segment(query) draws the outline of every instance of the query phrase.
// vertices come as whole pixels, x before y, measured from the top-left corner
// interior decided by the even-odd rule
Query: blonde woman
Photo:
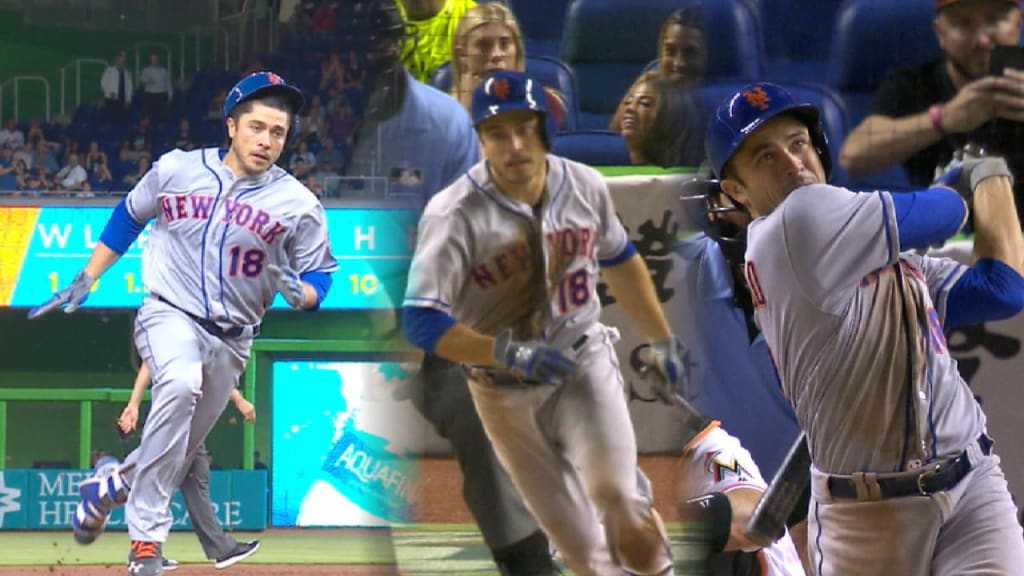
[[[451,94],[469,111],[473,91],[477,84],[490,73],[497,70],[526,71],[526,55],[523,38],[519,24],[513,12],[504,3],[490,2],[471,7],[463,16],[457,25],[452,45],[452,75]],[[564,97],[554,89],[545,86],[545,90],[554,130],[562,127],[567,107]]]

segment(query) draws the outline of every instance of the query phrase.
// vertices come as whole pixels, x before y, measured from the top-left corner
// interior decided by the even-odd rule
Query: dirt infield
[[[417,497],[418,522],[464,523],[474,522],[462,499],[462,477],[455,460],[451,458],[423,458],[419,461],[420,485],[420,493]],[[653,486],[655,498],[655,506],[665,521],[675,521],[677,516],[673,499],[673,480],[677,458],[672,455],[640,456],[640,465],[651,481]]]
[[[246,563],[238,573],[248,576],[293,576],[304,575],[359,576],[396,576],[398,572],[394,566],[367,565],[284,565],[252,564]],[[108,576],[125,574],[125,565],[59,566],[22,566],[0,567],[0,576]],[[179,569],[165,574],[170,575],[179,574],[191,576],[204,576],[223,575],[225,571],[217,570],[211,565],[183,564]]]

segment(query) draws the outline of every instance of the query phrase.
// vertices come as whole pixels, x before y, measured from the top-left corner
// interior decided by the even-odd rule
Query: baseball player
[[[810,568],[806,560],[806,501],[791,520],[791,533],[762,550],[746,536],[745,527],[766,486],[762,473],[773,476],[799,432],[795,416],[782,391],[763,336],[754,321],[752,300],[743,275],[746,229],[750,219],[749,214],[733,205],[716,182],[700,177],[684,185],[684,207],[703,232],[686,238],[675,247],[682,264],[678,276],[677,297],[693,304],[686,315],[675,319],[673,326],[683,340],[692,343],[689,350],[692,361],[688,390],[681,391],[699,412],[714,418],[698,417],[693,438],[685,445],[676,475],[676,497],[683,520],[705,510],[711,513],[711,549],[731,551],[713,557],[714,574],[743,574],[754,565],[763,565],[773,574],[802,574]]]
[[[648,272],[616,216],[604,178],[586,166],[548,154],[547,108],[541,85],[521,72],[495,71],[474,92],[472,115],[485,160],[429,201],[420,222],[403,311],[403,329],[408,340],[428,352],[467,366],[470,392],[484,428],[500,460],[532,512],[577,575],[668,574],[673,566],[666,535],[650,500],[637,492],[636,444],[613,346],[618,334],[597,321],[600,309],[596,288],[599,271],[616,293],[632,295],[623,304],[652,342],[652,357],[665,397],[684,377],[683,352],[662,314]]]
[[[179,488],[185,502],[186,509],[194,530],[207,558],[213,561],[217,569],[227,568],[255,553],[260,547],[259,540],[240,543],[225,533],[214,513],[214,509],[209,496],[210,459],[204,443],[200,443]],[[119,429],[126,434],[134,430],[137,426],[142,394],[151,382],[148,364],[142,363],[133,385],[132,394],[117,421]],[[255,407],[238,392],[237,388],[232,388],[230,396],[231,401],[247,422],[255,422]],[[162,563],[165,571],[176,568],[178,563],[164,556]]]
[[[135,343],[153,376],[151,409],[139,447],[129,455],[119,473],[85,480],[80,487],[81,499],[72,522],[77,541],[88,544],[100,534],[112,507],[127,502],[126,518],[132,543],[127,573],[137,576],[162,575],[161,548],[172,523],[168,503],[198,448],[224,408],[246,362],[260,321],[277,291],[295,309],[316,309],[327,293],[336,264],[329,247],[324,212],[315,195],[275,164],[304,100],[301,91],[272,72],[257,72],[240,80],[227,95],[223,110],[230,146],[226,151],[211,148],[188,151],[174,150],[164,155],[115,209],[86,266],[68,287],[28,314],[33,318],[60,306],[73,313],[84,300],[93,282],[119,258],[150,220],[154,220],[145,256],[149,292],[136,316]]]
[[[772,351],[784,390],[807,437],[812,463],[812,499],[809,515],[811,562],[817,574],[1021,574],[1024,569],[1024,538],[981,410],[948,353],[943,328],[1010,317],[1024,308],[1024,243],[1014,205],[1010,173],[1003,159],[968,155],[947,170],[931,188],[911,193],[856,193],[824,183],[832,166],[817,107],[796,102],[783,88],[764,82],[743,87],[719,106],[706,129],[706,149],[723,191],[755,218],[749,227],[745,269],[757,320]],[[906,251],[938,244],[961,229],[970,208],[974,211],[976,261],[971,267]]]
[[[362,176],[379,183],[396,170],[412,171],[419,176],[419,185],[412,191],[421,208],[433,194],[448,186],[479,161],[479,147],[469,116],[456,100],[416,80],[399,62],[400,46],[409,39],[404,37],[405,26],[393,0],[374,0],[355,16],[339,18],[339,36],[358,39],[365,48],[357,53],[366,59],[367,78],[365,99],[369,106],[356,137],[353,156],[344,173],[350,182]],[[463,474],[462,495],[502,576],[554,576],[556,570],[551,558],[548,540],[498,461],[474,407],[463,370],[459,365],[429,353],[423,360],[420,371],[406,390],[412,403],[448,442]]]

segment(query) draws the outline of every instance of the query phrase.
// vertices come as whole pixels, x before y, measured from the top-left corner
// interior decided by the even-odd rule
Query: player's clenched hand
[[[287,266],[281,267],[271,264],[266,267],[273,275],[276,288],[282,295],[291,307],[297,309],[302,308],[305,298],[305,292],[302,280],[300,279],[299,274]]]
[[[994,156],[986,156],[984,150],[969,144],[964,149],[956,151],[949,164],[937,169],[937,176],[934,183],[940,185],[948,186],[956,191],[963,197],[969,200],[973,195],[973,191],[982,180],[992,177],[1006,177],[1010,179],[1012,184],[1013,177],[1006,162],[1002,157]]]
[[[75,277],[70,285],[54,294],[47,302],[30,310],[28,314],[30,320],[63,306],[65,313],[73,313],[87,298],[91,287],[96,279],[82,270]]]
[[[542,382],[556,384],[560,383],[572,375],[576,369],[576,363],[560,350],[543,342],[537,341],[516,341],[511,339],[511,332],[509,329],[496,338],[492,356],[497,364],[525,377],[536,379]]]
[[[256,414],[254,405],[243,398],[240,397],[234,401],[236,408],[243,417],[244,420],[251,423],[255,421]]]
[[[687,366],[688,358],[688,352],[679,339],[673,335],[663,339],[652,342],[647,353],[640,355],[640,360],[647,366],[643,373],[645,378],[652,386],[654,391],[661,400],[667,404],[676,404],[679,392],[685,388],[688,380]]]
[[[138,406],[130,403],[125,406],[117,421],[118,426],[122,432],[127,433],[132,431],[136,428],[138,419]]]

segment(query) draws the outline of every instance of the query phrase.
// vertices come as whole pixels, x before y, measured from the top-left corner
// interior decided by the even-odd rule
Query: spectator
[[[219,125],[223,124],[223,106],[226,99],[226,90],[220,90],[217,94],[210,99],[206,113],[204,115],[204,119],[208,122],[212,122]]]
[[[26,170],[31,170],[33,163],[34,155],[26,146],[20,146],[13,149],[12,159],[16,162],[19,161],[24,164]]]
[[[943,53],[941,58],[915,68],[890,72],[876,92],[867,117],[851,132],[840,150],[839,164],[853,176],[869,175],[901,162],[912,185],[925,187],[932,181],[936,167],[947,164],[954,150],[969,142],[982,145],[990,152],[1004,156],[1017,177],[1014,188],[1019,212],[1024,204],[1024,71],[1007,70],[1004,76],[990,75],[991,55],[995,46],[1015,46],[1019,43],[1021,28],[1021,9],[1017,0],[937,0],[933,29]]]
[[[708,53],[705,33],[706,27],[704,11],[698,4],[678,9],[669,16],[663,24],[659,34],[658,47],[658,73],[664,78],[685,88],[691,88],[702,81],[706,73]]]
[[[699,4],[678,9],[669,16],[662,25],[657,43],[658,65],[655,73],[681,89],[691,89],[703,81],[706,71],[708,57],[706,41],[706,22],[703,8]],[[610,130],[620,133],[625,100],[628,96],[629,92],[623,97],[609,125]],[[630,91],[649,73],[644,71],[631,87]]]
[[[125,116],[132,99],[133,89],[131,73],[125,67],[125,53],[121,52],[116,55],[112,64],[106,68],[101,78],[101,88],[104,95],[104,110],[106,123],[118,124]]]
[[[149,56],[149,64],[141,71],[139,80],[142,91],[141,96],[143,113],[160,121],[166,119],[170,102],[173,96],[173,88],[168,70],[160,62],[159,54],[154,53]]]
[[[631,163],[635,165],[656,165],[664,168],[682,166],[698,166],[703,158],[702,138],[703,127],[689,94],[663,78],[655,72],[646,72],[633,85],[621,104],[622,116],[620,130],[629,150]]]
[[[345,66],[342,62],[339,52],[335,50],[331,52],[327,60],[323,61],[321,64],[320,91],[324,91],[333,86],[339,86],[345,81],[346,70]]]
[[[109,191],[114,185],[114,178],[109,168],[106,155],[104,154],[95,163],[90,165],[89,172],[89,177],[90,187],[94,192],[105,191]]]
[[[48,140],[40,122],[38,119],[32,119],[29,123],[26,135],[26,140],[33,143],[37,140],[44,140],[49,146],[57,147],[57,144]]]
[[[315,172],[311,175],[314,180],[319,183],[323,194],[330,196],[334,195],[338,191],[340,174],[338,171],[338,165],[331,161],[326,162],[318,162]]]
[[[326,124],[327,113],[322,105],[320,97],[314,94],[305,110],[305,114],[301,117],[300,126],[300,140],[318,139],[327,133]]]
[[[37,193],[47,192],[54,188],[48,172],[43,167],[36,167],[30,170],[26,170],[24,176],[24,185],[23,189],[33,191]]]
[[[16,191],[18,188],[12,149],[3,145],[0,149],[0,195],[2,195]]]
[[[141,154],[136,163],[136,171],[126,174],[122,179],[122,183],[129,188],[133,188],[149,170],[151,165],[151,162],[149,154]]]
[[[353,111],[346,98],[343,98],[339,104],[332,110],[330,118],[330,135],[332,140],[347,150],[350,148],[357,126],[357,122]]]
[[[480,4],[469,9],[459,21],[453,41],[451,60],[452,64],[452,95],[469,111],[472,93],[476,86],[489,72],[505,69],[526,71],[526,56],[523,39],[519,24],[513,12],[503,4],[496,2]],[[563,95],[549,87],[544,87],[552,123],[556,130],[562,127],[567,111],[567,106]]]
[[[290,163],[290,171],[295,178],[301,181],[312,174],[312,166],[302,157],[294,158],[294,162]]]
[[[25,135],[17,126],[17,122],[13,117],[7,120],[3,130],[0,130],[0,148],[8,147],[14,150],[24,145],[25,141]]]
[[[14,195],[20,195],[20,191],[22,191],[26,189],[28,183],[30,172],[24,160],[16,158],[12,155],[12,160],[14,168],[15,185],[15,189],[19,194]]]
[[[34,146],[31,167],[35,170],[43,169],[49,175],[54,174],[59,169],[59,165],[50,147],[44,139],[40,138],[34,141]]]
[[[67,164],[58,171],[54,177],[53,181],[57,190],[79,191],[89,191],[87,171],[80,165],[78,154],[69,154]]]
[[[414,38],[404,43],[401,58],[402,62],[415,78],[423,82],[429,82],[431,76],[436,69],[451,58],[453,40],[457,24],[467,10],[476,5],[474,0],[402,0],[397,3],[403,18],[412,29]]]
[[[195,144],[191,129],[191,123],[187,118],[183,118],[179,121],[177,131],[173,143],[173,148],[176,148],[184,150],[191,150],[195,148]]]
[[[138,121],[132,129],[129,138],[134,149],[143,149],[151,146],[152,135],[151,120],[149,116],[143,115]]]
[[[344,155],[336,147],[333,140],[330,136],[326,136],[321,139],[321,148],[315,159],[313,165],[323,168],[340,169],[344,164]]]
[[[301,180],[303,184],[319,198],[324,198],[325,196],[324,188],[318,180],[311,174],[305,177]]]
[[[317,161],[315,155],[308,150],[308,145],[305,141],[301,141],[298,146],[297,152],[293,153],[289,161],[289,169],[295,174],[296,165],[301,162],[305,164],[306,168],[310,169],[316,165]]]
[[[79,154],[79,145],[77,140],[70,138],[66,138],[62,147],[61,150],[62,161],[66,164],[69,158],[72,154]]]
[[[93,172],[98,164],[101,162],[106,165],[107,161],[107,155],[100,147],[98,141],[93,140],[89,143],[85,158],[85,164],[89,172]]]

